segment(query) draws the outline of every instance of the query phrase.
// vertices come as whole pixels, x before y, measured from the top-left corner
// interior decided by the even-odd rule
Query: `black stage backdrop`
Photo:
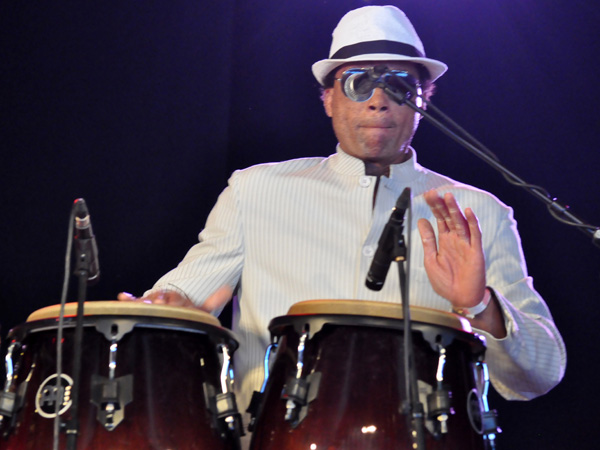
[[[60,303],[70,204],[80,196],[87,200],[98,241],[102,274],[101,282],[89,290],[90,300],[113,299],[122,289],[139,294],[181,259],[194,241],[231,171],[251,164],[332,153],[336,142],[319,100],[318,87],[309,66],[328,54],[331,31],[344,12],[355,7],[385,2],[316,0],[210,1],[193,0],[72,2],[28,2],[5,0],[0,5],[0,38],[1,252],[0,320],[2,337],[39,307]],[[429,56],[447,61],[451,70],[437,82],[436,104],[493,149],[510,169],[530,182],[543,186],[592,224],[599,225],[598,74],[600,8],[595,2],[566,0],[425,0],[392,2],[406,11],[424,42]],[[422,165],[490,191],[514,208],[530,270],[567,343],[569,361],[565,380],[546,396],[530,402],[508,402],[492,395],[504,432],[499,441],[500,449],[595,449],[598,438],[598,348],[600,253],[588,236],[551,218],[541,203],[508,183],[489,167],[424,122],[414,142]]]

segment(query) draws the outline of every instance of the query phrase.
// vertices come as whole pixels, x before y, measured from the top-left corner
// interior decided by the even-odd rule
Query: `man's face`
[[[387,174],[389,165],[402,162],[408,157],[408,147],[416,130],[420,116],[406,105],[400,106],[390,98],[379,88],[375,89],[373,96],[365,102],[354,102],[344,95],[340,81],[334,81],[334,87],[326,90],[323,96],[325,110],[328,116],[332,118],[333,129],[342,149],[348,154],[364,161],[366,166],[367,174],[376,175]],[[359,62],[341,66],[336,72],[335,79],[340,78],[345,70],[352,68],[367,68],[376,65],[384,65],[393,70],[404,70],[418,79],[418,72],[415,64],[404,62]]]

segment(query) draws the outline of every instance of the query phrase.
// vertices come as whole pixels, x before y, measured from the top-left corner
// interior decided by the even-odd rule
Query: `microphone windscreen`
[[[353,101],[358,102],[363,102],[369,100],[372,96],[375,85],[369,78],[368,73],[362,73],[358,72],[350,75],[345,81],[343,86],[344,94]]]

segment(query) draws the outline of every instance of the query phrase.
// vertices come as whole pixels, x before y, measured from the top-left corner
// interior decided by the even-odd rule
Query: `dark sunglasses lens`
[[[419,83],[414,77],[409,74],[405,72],[398,72],[385,76],[385,80],[387,84],[391,86],[398,91],[402,92],[406,92],[410,95],[409,89],[416,89]]]
[[[385,67],[381,70],[374,69],[358,68],[349,69],[343,72],[340,81],[345,95],[354,101],[361,102],[368,100],[372,97],[375,87],[383,87],[383,83],[394,92],[403,96],[404,100],[413,98],[412,91],[419,89],[420,85],[417,79],[405,71],[388,71]]]
[[[363,74],[366,73],[366,69],[348,69],[342,73],[341,81],[342,85],[344,85],[347,79],[353,75],[354,75],[358,76]]]

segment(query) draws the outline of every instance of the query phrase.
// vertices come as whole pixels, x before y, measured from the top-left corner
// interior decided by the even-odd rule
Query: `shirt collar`
[[[365,176],[365,167],[363,161],[344,152],[338,143],[335,154],[329,157],[330,164],[333,170],[343,175],[360,176]],[[423,169],[417,162],[416,153],[412,147],[409,147],[411,154],[410,158],[401,163],[390,166],[390,177],[381,177],[384,179],[389,178],[390,181],[399,181],[404,184],[416,178]]]

